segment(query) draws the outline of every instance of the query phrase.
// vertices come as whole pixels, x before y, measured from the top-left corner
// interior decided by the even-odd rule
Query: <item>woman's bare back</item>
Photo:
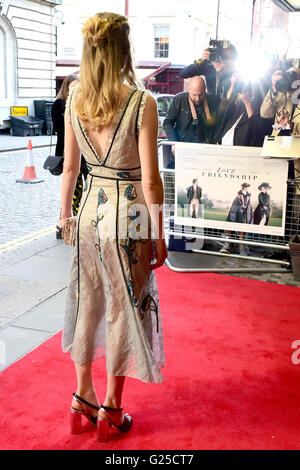
[[[109,137],[114,120],[114,117],[111,124],[102,127],[100,131],[90,129],[91,126],[87,125],[85,127],[85,131],[88,136],[89,140],[95,149],[98,156],[102,157],[104,154]],[[119,104],[121,103],[122,99],[129,91],[129,87],[123,85],[122,95],[120,96]]]

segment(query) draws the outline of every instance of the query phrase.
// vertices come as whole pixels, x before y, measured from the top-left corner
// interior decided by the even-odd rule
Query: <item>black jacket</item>
[[[240,116],[242,116],[238,124],[235,129],[234,134],[233,145],[242,146],[262,146],[264,141],[264,137],[272,132],[272,119],[265,119],[260,117],[258,104],[254,101],[253,102],[254,113],[249,119],[244,103],[241,101],[236,102],[237,95],[233,95],[233,99],[227,100],[225,97],[220,104],[218,112],[217,126],[215,136],[215,141],[220,144],[224,136],[231,128]]]
[[[260,222],[264,215],[266,216],[266,220],[265,225],[267,225],[269,219],[270,213],[270,195],[267,193],[260,192],[258,198],[259,203],[257,207],[254,212],[254,224],[260,224]]]
[[[53,125],[53,133],[57,133],[57,141],[55,153],[56,156],[64,156],[64,136],[65,128],[64,121],[65,105],[65,101],[61,99],[54,100],[51,110],[51,114]],[[85,179],[86,179],[88,172],[86,162],[84,157],[82,154],[81,159],[81,165],[80,170],[83,174]]]
[[[187,188],[187,192],[188,202],[190,203],[193,198],[194,193],[193,184]],[[200,200],[199,201],[200,204],[201,202],[202,192],[202,188],[198,186],[197,187],[197,192],[196,199]]]
[[[248,191],[246,195],[243,194],[242,190],[239,190],[237,196],[233,202],[227,217],[226,221],[232,222],[252,224],[253,222],[253,211],[251,201],[250,199],[251,195]]]
[[[57,133],[57,142],[55,154],[57,156],[64,156],[64,119],[65,105],[65,101],[61,99],[58,99],[54,101],[51,109],[51,113],[53,125],[53,133]]]
[[[179,76],[182,78],[189,78],[202,75],[205,76],[206,83],[207,87],[207,91],[208,95],[212,95],[216,96],[221,101],[227,93],[230,87],[230,81],[232,73],[217,73],[213,65],[206,61],[199,61],[199,63],[194,63],[186,67],[181,70]]]
[[[188,92],[181,92],[174,97],[171,103],[166,117],[163,124],[168,140],[175,141],[198,143],[214,143],[213,139],[214,135],[214,125],[207,122],[203,104],[202,102],[200,106],[195,107],[197,114],[199,123],[196,127],[193,123],[193,119],[189,103]],[[217,110],[217,101],[215,97],[207,95],[207,99],[208,105],[211,115],[215,118]]]

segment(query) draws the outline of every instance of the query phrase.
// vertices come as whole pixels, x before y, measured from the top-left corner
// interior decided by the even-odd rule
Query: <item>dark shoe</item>
[[[90,403],[75,393],[73,393],[75,400],[83,406],[84,410],[78,410],[71,407],[70,410],[70,425],[72,434],[78,434],[82,432],[82,416],[84,416],[91,422],[95,425],[97,425],[97,416],[92,416],[88,410],[86,406],[90,407],[98,411],[100,406],[96,406]]]
[[[230,254],[234,252],[234,248],[233,244],[226,242],[223,246],[220,251],[220,253]]]
[[[123,410],[123,408],[116,409],[101,405],[100,409],[106,413],[107,418],[103,418],[98,415],[97,428],[97,438],[99,442],[103,442],[108,441],[109,437],[109,425],[116,429],[124,433],[130,429],[132,425],[132,417],[127,414],[123,414],[123,421],[121,425],[116,425],[110,413],[113,412],[119,412]]]
[[[277,252],[273,251],[273,252],[267,254],[262,257],[264,258],[278,260],[290,261],[290,253],[288,252],[283,251]]]
[[[251,253],[247,245],[239,245],[239,252],[241,256],[250,256],[251,254]]]
[[[56,232],[56,239],[62,239],[62,227],[61,227],[57,225],[56,228],[57,229]]]

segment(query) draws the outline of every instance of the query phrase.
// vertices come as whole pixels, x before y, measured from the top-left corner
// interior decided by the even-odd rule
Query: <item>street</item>
[[[22,151],[5,153],[0,153],[1,174],[0,175],[0,190],[1,194],[0,207],[1,214],[0,235],[0,250],[2,245],[38,231],[45,229],[54,229],[59,220],[60,206],[60,198],[61,176],[52,176],[49,171],[43,169],[43,164],[49,153],[49,148],[33,149],[33,156],[37,177],[43,179],[43,183],[31,184],[16,183],[16,179],[22,178],[24,172],[26,156],[26,150]]]

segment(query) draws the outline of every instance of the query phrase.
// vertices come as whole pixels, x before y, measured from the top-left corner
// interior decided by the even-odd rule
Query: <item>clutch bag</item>
[[[77,222],[77,216],[73,216],[66,219],[62,230],[62,237],[65,244],[72,245],[74,244],[74,235]]]
[[[52,175],[60,175],[63,171],[64,157],[62,156],[51,155],[52,144],[53,128],[53,123],[52,121],[51,127],[51,131],[50,150],[50,154],[46,159],[43,166],[44,169],[49,170]]]
[[[63,171],[63,169],[64,157],[56,156],[49,155],[45,161],[43,167],[45,169],[49,170],[51,174],[56,175],[60,175]]]

